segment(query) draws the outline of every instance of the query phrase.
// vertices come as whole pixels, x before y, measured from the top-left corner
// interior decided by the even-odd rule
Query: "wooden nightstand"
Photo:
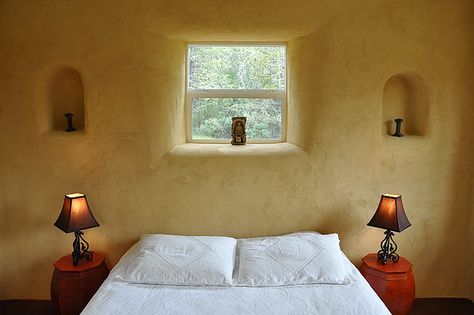
[[[390,260],[384,265],[377,262],[377,254],[373,253],[362,258],[362,264],[359,270],[374,290],[382,300],[393,315],[400,315],[409,314],[414,300],[415,292],[415,282],[412,270],[412,264],[406,259],[401,256],[397,263],[394,263]]]
[[[57,261],[54,265],[55,269],[53,275],[51,286],[51,298],[61,315],[75,315],[80,313],[106,278],[109,272],[103,256],[97,253],[93,253],[93,257],[91,261],[82,259],[76,267],[73,264],[71,255],[64,256]]]

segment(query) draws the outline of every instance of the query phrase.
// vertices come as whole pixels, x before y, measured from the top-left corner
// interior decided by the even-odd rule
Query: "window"
[[[187,54],[187,86],[186,90],[187,120],[187,142],[219,143],[231,143],[232,116],[247,116],[247,141],[257,143],[282,142],[286,140],[286,106],[287,102],[286,85],[286,45],[280,44],[189,44]]]

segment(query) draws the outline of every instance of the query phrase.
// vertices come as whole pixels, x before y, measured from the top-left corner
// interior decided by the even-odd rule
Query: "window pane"
[[[199,45],[188,45],[189,71],[188,85],[190,89],[244,89],[267,90],[285,90],[285,46],[221,46]]]
[[[192,101],[192,140],[208,139],[231,139],[232,127],[232,117],[239,116],[243,116],[247,117],[246,132],[247,136],[247,140],[281,140],[281,118],[282,100],[277,98],[262,99],[258,98],[194,98]]]

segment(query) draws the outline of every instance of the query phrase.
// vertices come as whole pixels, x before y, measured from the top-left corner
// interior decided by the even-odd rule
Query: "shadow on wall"
[[[330,28],[321,28],[309,35],[301,37],[289,42],[288,49],[289,102],[288,107],[288,141],[301,147],[307,152],[311,152],[314,145],[314,138],[324,124],[320,124],[317,120],[324,116],[319,113],[326,107],[322,104],[324,101],[323,96],[328,94],[323,93],[324,85],[324,81],[327,77],[328,65],[327,61],[333,53],[333,45]]]
[[[349,204],[334,206],[331,208],[325,210],[325,214],[318,219],[317,223],[317,227],[315,227],[315,230],[323,234],[338,233],[342,243],[342,239],[347,235],[355,235],[360,232],[364,225],[361,225],[359,221],[355,220],[341,219],[341,209],[350,209],[354,207]]]
[[[440,254],[438,259],[448,261],[457,260],[460,265],[458,270],[466,270],[466,275],[460,275],[460,282],[466,281],[471,284],[471,288],[468,287],[467,290],[472,290],[474,271],[472,260],[474,256],[473,236],[471,223],[473,222],[474,208],[472,194],[474,191],[474,130],[472,122],[474,121],[474,106],[471,105],[474,98],[474,91],[471,86],[474,81],[474,73],[471,71],[472,67],[465,66],[455,79],[452,93],[457,96],[451,98],[453,104],[450,103],[446,106],[456,106],[463,109],[459,112],[459,128],[453,142],[457,143],[456,152],[457,160],[452,170],[451,185],[451,197],[453,201],[449,210],[450,215],[447,219],[445,227],[446,235],[452,235],[452,238],[445,237],[445,246],[442,248],[450,248],[454,237],[456,242],[460,242],[467,252],[461,251],[455,252],[459,256],[448,260],[443,258],[446,257],[445,253]],[[474,292],[466,292],[462,295],[473,298]],[[470,205],[471,209],[465,209],[466,205]],[[465,211],[466,215],[460,215],[461,211]],[[463,144],[469,138],[470,143]],[[464,78],[471,78],[469,81]],[[449,268],[453,268],[452,264]]]

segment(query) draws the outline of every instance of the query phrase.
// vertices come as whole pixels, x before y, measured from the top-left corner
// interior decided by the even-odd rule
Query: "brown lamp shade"
[[[407,228],[411,225],[405,213],[401,197],[401,195],[387,194],[383,194],[380,201],[377,209],[374,215],[367,225],[393,231],[400,232]]]
[[[85,195],[81,193],[74,193],[65,195],[65,197],[61,213],[60,214],[54,225],[66,233],[77,231],[99,226],[99,224],[94,217],[90,209]]]

